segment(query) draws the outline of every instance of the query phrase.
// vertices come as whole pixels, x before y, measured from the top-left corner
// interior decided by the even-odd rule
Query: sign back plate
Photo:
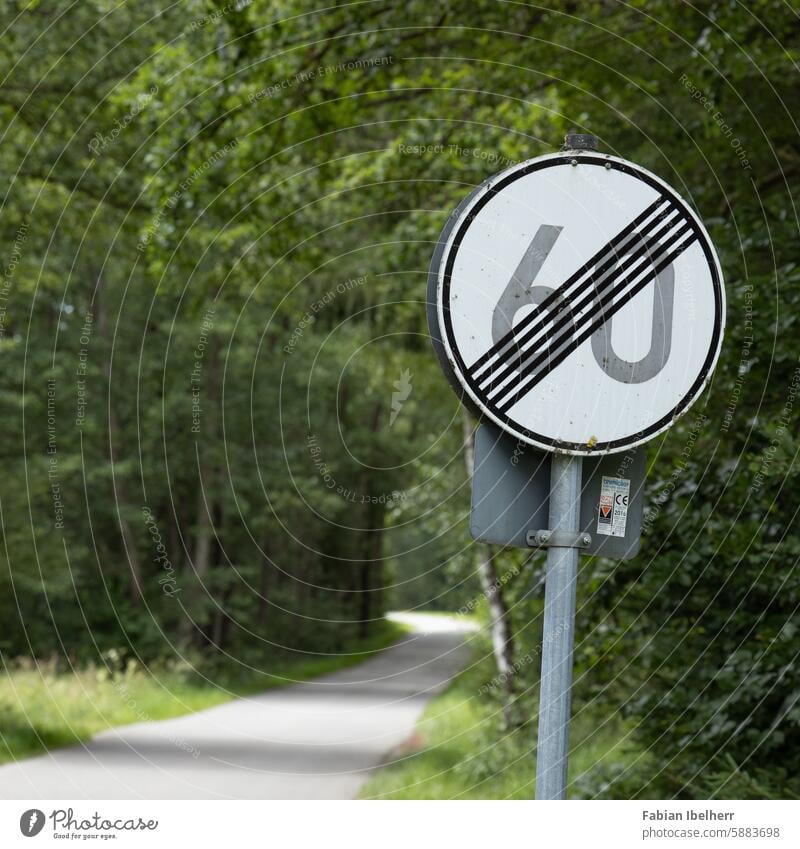
[[[492,423],[482,423],[476,432],[470,532],[475,539],[494,544],[527,548],[527,531],[549,529],[549,502],[551,454],[517,440]],[[590,534],[592,543],[580,553],[622,560],[630,559],[639,552],[646,470],[646,449],[640,446],[618,454],[584,458],[581,492],[581,530]]]

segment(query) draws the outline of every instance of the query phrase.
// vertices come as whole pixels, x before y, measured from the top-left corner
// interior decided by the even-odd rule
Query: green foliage
[[[536,750],[536,722],[532,721],[513,728],[505,727],[500,700],[493,697],[494,666],[487,646],[482,646],[468,669],[457,678],[444,694],[427,707],[410,741],[391,754],[389,765],[368,782],[362,791],[362,798],[422,799],[527,799],[535,794]],[[649,760],[631,739],[629,727],[616,715],[599,724],[594,710],[578,712],[573,722],[569,790],[570,798],[618,798],[617,783],[621,774],[627,774],[638,764],[649,765]],[[535,716],[538,693],[537,687],[527,688],[518,705],[521,713]]]
[[[627,3],[363,3],[315,11],[303,3],[124,3],[90,0],[63,10],[43,3],[5,3],[1,69],[4,277],[0,394],[6,411],[0,585],[3,653],[91,657],[120,646],[143,659],[171,655],[176,647],[266,664],[277,648],[337,652],[355,644],[391,601],[461,608],[477,594],[465,522],[468,506],[458,409],[428,348],[424,311],[426,274],[433,243],[450,210],[474,185],[511,162],[554,151],[572,125],[599,135],[603,149],[634,159],[672,183],[697,207],[721,253],[728,294],[728,337],[713,382],[695,409],[652,447],[647,534],[641,557],[626,565],[589,562],[582,571],[579,664],[589,702],[602,712],[624,711],[653,771],[627,771],[624,792],[684,795],[797,792],[788,779],[800,751],[800,675],[796,659],[799,548],[796,526],[798,245],[798,32],[795,12],[781,2],[679,4],[664,0]],[[507,584],[520,656],[536,651],[542,564],[529,562]],[[500,556],[505,569],[523,564],[517,553]],[[48,412],[54,420],[55,453],[49,453]]]

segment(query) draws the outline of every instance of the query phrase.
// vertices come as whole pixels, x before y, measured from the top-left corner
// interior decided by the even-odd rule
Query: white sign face
[[[703,389],[718,358],[724,326],[725,302],[720,266],[708,234],[690,207],[658,177],[626,161],[592,152],[540,157],[500,173],[471,195],[444,233],[434,261],[438,329],[449,369],[477,408],[511,434],[538,447],[580,454],[617,452],[646,441],[669,427]]]

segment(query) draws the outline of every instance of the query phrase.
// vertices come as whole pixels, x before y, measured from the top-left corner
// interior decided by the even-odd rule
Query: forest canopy
[[[462,411],[437,366],[426,325],[426,278],[433,247],[450,212],[474,187],[503,167],[560,149],[569,129],[596,134],[601,150],[636,161],[673,185],[702,217],[721,256],[728,301],[726,340],[711,386],[691,412],[651,445],[643,553],[632,561],[583,560],[579,580],[578,687],[597,713],[631,716],[640,740],[662,753],[659,793],[796,794],[800,727],[797,608],[800,598],[797,495],[800,280],[797,207],[800,158],[797,15],[787,3],[584,2],[354,2],[316,10],[304,2],[81,2],[68,5],[18,1],[3,4],[0,167],[4,178],[0,342],[4,427],[2,499],[2,656],[67,657],[83,663],[114,649],[149,663],[181,652],[263,666],[285,652],[346,652],[372,633],[387,607],[459,609],[479,593],[475,549],[468,533],[469,493]],[[496,552],[519,656],[531,652],[540,629],[542,560],[522,552]],[[539,669],[532,663],[520,675],[530,687]]]

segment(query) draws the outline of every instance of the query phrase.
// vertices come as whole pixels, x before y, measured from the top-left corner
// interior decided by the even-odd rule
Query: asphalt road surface
[[[0,799],[338,799],[355,797],[372,770],[410,736],[425,706],[468,661],[470,627],[442,617],[395,613],[415,629],[413,634],[362,664],[308,682],[274,690],[180,718],[125,726],[101,733],[86,744],[58,750],[0,768]]]

